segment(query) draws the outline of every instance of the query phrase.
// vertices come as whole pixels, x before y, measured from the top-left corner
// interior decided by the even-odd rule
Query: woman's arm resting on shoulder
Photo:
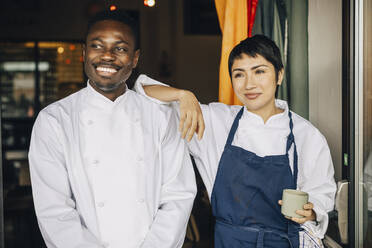
[[[192,138],[194,133],[196,132],[199,140],[203,137],[205,126],[203,117],[201,109],[198,101],[194,94],[191,91],[178,89],[171,87],[164,86],[160,85],[151,85],[147,86],[143,86],[145,93],[150,97],[166,102],[179,101],[180,115],[179,129],[182,134],[182,138],[186,138],[189,142]]]

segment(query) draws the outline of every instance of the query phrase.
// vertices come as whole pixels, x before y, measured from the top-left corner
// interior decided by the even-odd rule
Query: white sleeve
[[[206,105],[201,103],[200,105],[203,115],[205,126],[204,137],[200,140],[197,139],[197,135],[195,134],[190,142],[187,142],[187,146],[189,151],[195,160],[197,168],[207,189],[210,197],[214,183],[214,181],[218,167],[219,159],[223,151],[218,149],[218,142],[225,144],[226,140],[219,138],[225,135],[227,137],[228,130],[226,130],[227,133],[217,133],[220,137],[216,138],[213,126],[220,125],[215,122],[222,122],[220,123],[229,122],[228,127],[230,127],[230,121],[233,120],[240,107],[217,104],[212,104]],[[140,75],[135,84],[134,88],[136,92],[156,103],[166,105],[170,105],[177,114],[177,125],[179,122],[179,105],[177,101],[170,102],[163,102],[148,96],[144,91],[143,86],[148,85],[158,85],[169,86],[159,82],[144,75]],[[175,133],[180,136],[179,132]],[[218,115],[214,113],[218,111]],[[219,119],[215,119],[217,115]],[[234,116],[230,118],[231,114]]]
[[[205,185],[210,193],[214,183],[214,180],[218,164],[217,165],[215,161],[211,161],[210,157],[212,152],[212,157],[216,154],[215,156],[218,157],[217,152],[214,151],[215,143],[215,139],[213,134],[210,105],[200,104],[202,111],[205,124],[205,131],[202,140],[198,140],[195,133],[190,142],[187,142],[188,151],[194,156],[197,167]],[[150,100],[156,103],[164,105],[170,105],[176,113],[177,125],[179,122],[179,105],[177,101],[169,102],[164,102],[151,97],[146,94],[142,86],[151,85],[156,85],[169,86],[167,85],[152,79],[142,74],[136,81],[134,88],[135,91]],[[176,135],[180,136],[180,132],[177,132]],[[209,153],[206,152],[209,145]]]
[[[302,174],[303,180],[299,184],[299,189],[308,193],[309,195],[309,201],[314,204],[314,210],[316,214],[316,221],[309,221],[304,224],[309,229],[319,238],[323,239],[327,229],[329,220],[328,219],[328,213],[334,209],[334,203],[336,188],[336,184],[334,178],[334,169],[330,152],[328,145],[324,137],[323,137],[317,129],[315,134],[310,136],[305,145],[305,152],[302,153],[303,157],[299,163],[303,163],[302,170],[303,170]]]
[[[75,207],[75,204],[69,183],[68,174],[65,165],[65,161],[62,146],[58,137],[59,124],[55,119],[42,111],[38,116],[33,127],[29,152],[29,159],[32,188],[35,209],[40,229],[47,247],[59,248],[72,247],[70,248],[84,247],[88,248],[103,247],[93,234],[84,226]]]
[[[141,74],[136,81],[134,86],[134,90],[141,95],[154,102],[159,104],[170,105],[176,113],[175,118],[176,120],[177,118],[177,124],[179,123],[180,115],[180,110],[179,105],[177,101],[169,102],[164,102],[152,97],[148,96],[145,91],[144,92],[143,86],[155,85],[159,85],[169,87],[169,85],[164,84],[160,82],[150,78],[143,74]],[[201,153],[201,146],[195,137],[196,136],[195,134],[192,140],[192,141],[188,143],[188,147],[193,156]],[[201,105],[201,107],[203,114],[204,119],[205,115],[209,113],[208,112],[209,106],[207,105]],[[205,129],[207,133],[209,128],[208,124],[209,122],[210,121],[206,120],[205,119],[206,128]],[[176,135],[180,135],[177,131]],[[205,141],[205,138],[201,139]]]
[[[205,129],[202,140],[197,140],[197,135],[194,135],[191,141],[187,143],[190,154],[194,157],[195,163],[205,186],[208,192],[209,198],[211,195],[214,183],[215,177],[217,173],[219,159],[220,155],[220,151],[218,149],[217,141],[215,136],[212,118],[212,111],[210,105],[201,104],[200,106],[202,110],[205,125]]]
[[[155,98],[149,97],[145,92],[143,88],[143,86],[154,85],[159,85],[169,87],[169,85],[164,84],[149,77],[143,74],[141,74],[136,81],[134,86],[134,90],[141,95],[145,97],[151,101],[156,103],[158,104],[162,104],[166,105],[171,103],[167,102],[164,102],[159,100]]]
[[[161,146],[160,157],[162,169],[162,186],[160,200],[160,204],[149,232],[146,237],[144,242],[141,248],[181,248],[185,237],[186,229],[196,193],[196,187],[195,176],[187,148],[185,142],[181,139],[177,129],[176,119],[173,112],[168,121],[168,125]]]

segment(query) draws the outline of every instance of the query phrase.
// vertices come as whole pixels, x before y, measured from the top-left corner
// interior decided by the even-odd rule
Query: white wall
[[[340,180],[342,173],[342,1],[336,0],[309,0],[309,16],[308,21],[309,43],[309,116],[310,120],[323,134],[326,138],[330,147],[335,169],[335,174],[336,180]]]

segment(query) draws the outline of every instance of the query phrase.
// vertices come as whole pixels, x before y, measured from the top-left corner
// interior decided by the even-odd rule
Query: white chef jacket
[[[308,221],[303,225],[317,237],[323,238],[328,226],[328,212],[333,210],[336,187],[334,179],[334,170],[330,151],[326,139],[310,122],[293,112],[292,111],[293,129],[298,156],[298,174],[297,189],[309,193],[309,201],[314,204],[318,224],[314,221]],[[205,123],[205,130],[203,138],[200,142],[195,136],[188,144],[189,151],[194,157],[196,164],[210,197],[211,195],[220,159],[224,150],[228,135],[235,117],[242,106],[232,106],[220,103],[212,103],[208,105],[201,105]],[[249,111],[245,108],[232,144],[254,153],[259,156],[282,155],[286,153],[286,143],[290,130],[289,125],[288,106],[286,102],[281,100],[276,100],[275,105],[285,111],[269,118],[265,124],[261,117]],[[146,95],[142,87],[146,85],[162,84],[148,77],[137,81],[134,89],[141,94]],[[293,146],[289,151],[290,165],[293,172]],[[146,96],[153,101],[164,105],[165,103]],[[174,108],[178,110],[177,104],[172,103]]]
[[[32,185],[35,208],[40,228],[47,246],[60,248],[105,247],[121,248],[125,247],[160,248],[169,248],[182,247],[186,228],[196,192],[195,177],[185,142],[181,139],[177,129],[175,112],[168,107],[156,104],[128,89],[123,95],[112,101],[97,92],[88,84],[86,88],[48,106],[39,113],[33,128],[29,156]]]

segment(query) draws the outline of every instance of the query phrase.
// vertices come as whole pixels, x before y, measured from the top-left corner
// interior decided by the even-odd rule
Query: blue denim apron
[[[294,141],[292,116],[289,110],[290,124],[290,133],[287,139],[286,154],[261,157],[252,152],[243,149],[243,148],[231,145],[244,109],[244,106],[236,116],[232,126],[221,158],[212,193],[211,200],[213,214],[216,218],[215,233],[215,248],[245,248],[252,247],[261,248],[265,247],[280,248],[295,248],[299,247],[299,237],[300,225],[285,218],[281,213],[280,205],[277,203],[282,197],[282,193],[283,189],[296,189],[298,171],[296,146]],[[293,176],[289,163],[288,152],[293,143],[294,149],[294,171]]]

